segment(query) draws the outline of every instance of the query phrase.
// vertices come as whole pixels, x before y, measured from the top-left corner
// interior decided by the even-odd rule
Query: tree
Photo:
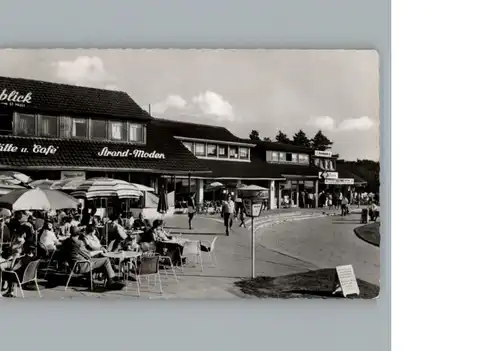
[[[289,139],[287,135],[280,130],[279,129],[278,133],[275,138],[277,142],[278,142],[286,144],[291,144],[291,140]]]
[[[328,139],[322,132],[323,131],[319,130],[311,141],[312,145],[313,148],[319,150],[323,151],[329,149],[333,143],[333,142]]]
[[[259,132],[256,130],[252,130],[249,136],[250,140],[254,140],[259,141],[260,139]]]
[[[263,141],[268,142],[272,142],[271,138],[267,137],[264,137]]]
[[[310,147],[311,143],[310,139],[308,138],[302,129],[300,129],[293,137],[293,144],[299,146]]]

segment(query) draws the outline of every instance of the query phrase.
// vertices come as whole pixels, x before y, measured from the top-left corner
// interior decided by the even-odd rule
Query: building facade
[[[319,192],[332,184],[338,186],[353,184],[360,178],[337,168],[336,162],[338,155],[305,147],[239,138],[223,127],[154,118],[133,101],[129,95],[123,92],[82,87],[17,78],[0,77],[0,170],[18,170],[36,179],[52,179],[106,177],[116,178],[153,187],[158,191],[160,187],[166,187],[169,194],[169,205],[179,205],[186,201],[188,196],[195,194],[198,203],[222,197],[221,190],[237,195],[237,188],[243,184],[254,184],[269,188],[268,208],[295,207],[308,207],[317,205]]]
[[[87,178],[103,176],[117,178],[158,188],[165,179],[165,175],[189,175],[210,172],[205,166],[166,131],[159,128],[151,127],[153,118],[132,100],[130,96],[123,92],[96,89],[24,79],[0,77],[0,169],[21,171],[35,179],[63,179],[69,177],[83,177]]]

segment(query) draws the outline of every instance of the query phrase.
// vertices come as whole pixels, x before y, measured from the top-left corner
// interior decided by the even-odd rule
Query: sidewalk
[[[217,236],[214,252],[216,256],[217,266],[213,267],[207,255],[203,253],[204,272],[202,272],[199,263],[196,267],[189,265],[184,268],[184,274],[175,269],[180,282],[176,283],[170,271],[167,279],[162,273],[162,280],[163,296],[159,292],[159,284],[153,285],[153,279],[151,279],[150,292],[147,286],[146,279],[142,279],[141,292],[141,298],[160,299],[182,298],[209,299],[228,299],[246,297],[232,284],[236,281],[251,276],[251,236],[248,230],[236,227],[231,231],[229,236],[224,235],[225,229],[222,224],[216,221],[196,216],[193,222],[193,230],[187,229],[187,216],[177,215],[166,220],[167,227],[174,233],[182,232],[186,238],[195,240],[210,241]],[[276,276],[317,268],[314,265],[276,252],[256,244],[256,275]],[[135,282],[129,282],[127,290],[111,292],[91,292],[84,288],[70,286],[65,293],[63,285],[55,288],[44,289],[44,281],[40,279],[40,287],[43,297],[49,299],[93,297],[106,299],[113,298],[137,298],[137,286]],[[26,298],[38,298],[36,291],[25,291]],[[40,274],[40,278],[44,275]]]

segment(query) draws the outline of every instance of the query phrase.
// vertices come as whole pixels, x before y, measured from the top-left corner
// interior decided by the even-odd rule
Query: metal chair
[[[217,261],[216,256],[214,251],[215,249],[215,243],[218,237],[216,235],[212,240],[211,242],[202,241],[201,243],[203,244],[207,244],[208,245],[204,245],[208,250],[207,254],[209,256],[213,266],[215,267],[217,265]]]
[[[92,271],[93,267],[92,266],[92,262],[89,260],[80,260],[75,262],[71,270],[65,288],[66,292],[69,285],[71,279],[76,276],[83,276],[87,274],[89,274],[90,280],[90,290],[93,291],[93,275]],[[88,273],[79,273],[77,272],[77,268],[84,264],[88,264],[90,269]]]
[[[155,286],[156,284],[156,278],[158,278],[160,286],[160,294],[163,294],[161,279],[160,274],[160,256],[156,254],[148,254],[142,255],[136,272],[136,279],[138,296],[140,297],[140,286],[142,277],[148,277],[148,289],[149,287],[149,277],[154,276],[155,280]]]
[[[15,277],[17,285],[15,286],[15,296],[17,293],[17,286],[18,286],[21,292],[22,299],[25,297],[23,292],[22,285],[32,282],[34,282],[40,299],[42,296],[38,285],[37,276],[37,271],[41,260],[39,259],[30,262],[24,271],[22,281],[19,277],[17,273],[13,270],[4,270],[3,273],[8,273]]]
[[[180,253],[181,259],[181,271],[184,272],[184,266],[182,262],[184,258],[186,258],[190,256],[192,256],[196,257],[196,262],[197,264],[199,258],[199,261],[201,266],[201,270],[203,273],[203,262],[201,254],[201,242],[199,241],[186,241],[183,246],[183,251],[181,255]]]

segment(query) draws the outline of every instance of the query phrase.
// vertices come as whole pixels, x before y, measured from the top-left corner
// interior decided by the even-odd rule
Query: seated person
[[[9,272],[4,272],[7,270],[15,272],[20,279],[22,279],[25,270],[28,264],[35,259],[34,254],[34,249],[31,245],[26,252],[26,254],[20,257],[16,254],[12,255],[12,251],[4,265],[7,261],[8,265],[7,266],[0,264],[2,272],[3,283],[2,290],[6,289],[8,291],[2,296],[9,297],[13,297],[12,293],[14,285],[18,283],[15,275]]]
[[[81,216],[77,214],[73,216],[70,222],[70,226],[74,226],[79,227],[81,223]]]
[[[119,284],[109,258],[103,257],[93,257],[90,251],[85,248],[85,244],[80,237],[81,231],[76,227],[72,227],[71,232],[71,238],[68,239],[70,247],[70,264],[72,268],[76,262],[85,260],[90,261],[92,268],[92,272],[102,272],[106,279],[107,289],[121,289],[125,285]],[[87,263],[81,263],[75,269],[77,274],[84,274],[90,272],[90,265]]]
[[[132,212],[129,212],[128,217],[125,221],[125,228],[128,229],[132,229],[134,228],[135,220],[133,216]]]
[[[85,232],[82,237],[83,242],[85,243],[86,247],[92,254],[94,256],[99,253],[105,252],[106,250],[101,244],[101,243],[99,239],[96,234],[96,229],[94,225],[90,224],[86,228]]]
[[[156,251],[156,246],[157,236],[156,231],[155,224],[158,225],[158,221],[154,221],[153,227],[147,229],[141,236],[139,240],[139,244],[141,248],[141,250],[145,252],[152,251]]]
[[[108,238],[109,242],[114,241],[114,244],[111,251],[115,251],[122,247],[123,242],[128,238],[128,236],[123,226],[119,224],[118,216],[110,216],[110,222],[108,222]]]
[[[60,233],[59,235],[60,239],[65,238],[69,238],[70,236],[71,222],[72,220],[70,216],[66,216],[62,221],[60,227]]]
[[[135,219],[134,223],[133,224],[133,229],[140,230],[146,230],[146,223],[144,219],[144,217],[142,213],[140,213],[138,219]]]
[[[58,245],[60,245],[60,242],[56,235],[54,231],[53,224],[52,222],[46,222],[42,228],[42,234],[41,234],[39,242],[40,242],[40,246],[48,252],[51,252],[55,250]]]

